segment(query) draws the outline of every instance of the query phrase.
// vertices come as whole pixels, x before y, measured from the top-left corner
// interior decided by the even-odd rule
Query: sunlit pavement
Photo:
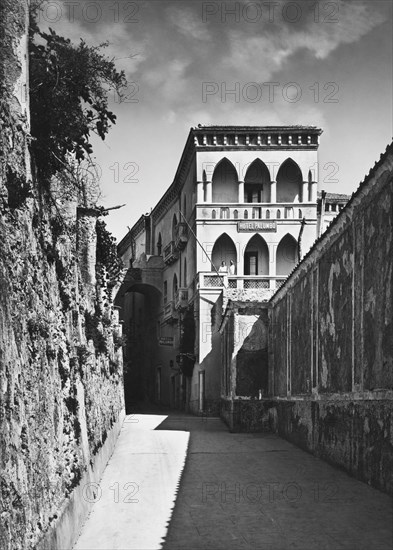
[[[175,431],[153,431],[167,417],[163,415],[142,415],[136,414],[126,416],[117,444],[99,485],[91,484],[85,491],[85,497],[91,500],[94,504],[90,515],[75,546],[75,550],[148,550],[161,548],[176,496],[179,481],[186,456],[189,434],[185,432]]]
[[[254,549],[284,550],[288,549],[311,550],[361,550],[391,550],[393,546],[393,517],[392,502],[389,497],[305,452],[273,434],[230,434],[220,419],[196,418],[180,415],[170,415],[157,430],[186,430],[191,433],[187,459],[175,507],[163,550],[222,550]]]
[[[266,434],[230,434],[224,424],[218,419],[171,413],[169,416],[158,414],[128,416],[111,459],[100,484],[101,497],[97,500],[74,550],[117,549],[152,550],[163,546],[164,550],[209,550],[268,549],[391,550],[393,546],[393,516],[391,498],[353,478],[274,435]]]

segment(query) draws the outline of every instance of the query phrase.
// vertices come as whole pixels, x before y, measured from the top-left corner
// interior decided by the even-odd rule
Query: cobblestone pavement
[[[391,498],[305,452],[274,434],[230,434],[220,419],[195,417],[182,414],[172,414],[156,429],[187,431],[191,433],[187,457],[174,510],[163,550],[270,549],[328,550],[393,549],[393,512]]]

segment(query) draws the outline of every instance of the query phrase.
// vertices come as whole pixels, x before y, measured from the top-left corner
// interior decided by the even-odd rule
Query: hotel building
[[[125,351],[125,385],[127,402],[147,400],[190,411],[217,414],[223,388],[222,365],[225,349],[219,327],[223,310],[230,299],[238,303],[266,303],[310,248],[321,231],[317,213],[318,191],[318,151],[321,129],[311,126],[198,126],[190,130],[173,182],[149,214],[141,216],[120,243],[118,249],[127,270],[116,299],[127,340]],[[246,328],[241,339],[249,337]]]

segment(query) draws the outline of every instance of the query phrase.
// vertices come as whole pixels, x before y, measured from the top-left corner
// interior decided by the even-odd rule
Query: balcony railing
[[[178,223],[176,227],[175,236],[175,245],[177,249],[182,250],[184,249],[186,245],[188,240],[188,236],[187,225],[184,223]]]
[[[198,204],[196,215],[197,219],[210,220],[229,220],[233,221],[254,220],[294,220],[298,221],[303,218],[310,219],[316,218],[317,214],[316,205],[308,203],[235,203],[231,204]]]
[[[164,261],[165,263],[169,265],[175,262],[178,258],[178,250],[177,250],[175,245],[175,241],[171,241],[164,249],[164,255],[163,253]]]
[[[275,290],[279,288],[287,278],[285,277],[273,277],[261,275],[262,276],[243,276],[219,275],[216,273],[213,272],[209,273],[199,273],[199,289],[209,289],[222,288],[225,286],[232,289],[260,289]]]
[[[179,288],[175,296],[175,310],[179,309],[186,308],[188,304],[188,289],[186,288]]]

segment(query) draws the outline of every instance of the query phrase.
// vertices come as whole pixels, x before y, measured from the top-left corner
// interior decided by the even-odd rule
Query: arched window
[[[284,210],[284,215],[286,219],[293,219],[294,217],[294,211],[292,207],[285,207]]]
[[[245,175],[244,182],[244,202],[252,203],[269,202],[270,184],[270,175],[267,166],[259,159],[255,159],[249,166]]]
[[[212,212],[212,219],[216,219],[216,210],[213,209]]]
[[[225,233],[217,239],[214,245],[211,256],[213,265],[218,271],[224,261],[228,271],[232,259],[236,266],[237,258],[237,253],[235,245],[230,237]],[[212,270],[214,270],[213,266]]]
[[[265,215],[266,219],[270,219],[270,210],[268,209],[267,208],[266,213]]]
[[[244,219],[248,219],[248,210],[244,210]]]
[[[238,219],[238,211],[236,208],[233,212],[233,215],[234,219]]]
[[[249,241],[244,253],[244,275],[269,275],[269,253],[267,245],[264,239],[259,234],[255,234]]]
[[[276,257],[276,270],[277,276],[286,276],[290,274],[290,273],[296,265],[298,260],[298,250],[297,243],[295,239],[292,235],[286,234],[280,242],[277,248]]]
[[[303,216],[302,215],[302,211],[300,208],[298,211],[298,216],[301,220]]]
[[[157,245],[157,255],[161,255],[162,249],[162,240],[161,231],[158,236]]]
[[[279,219],[281,218],[281,213],[280,209],[278,209],[276,214],[276,218]]]
[[[301,193],[302,183],[302,174],[300,169],[296,162],[289,158],[281,165],[277,175],[277,202],[299,202],[299,198]]]
[[[178,287],[178,281],[176,273],[175,273],[173,277],[173,283],[172,294],[172,298],[175,299],[176,293],[177,295]]]
[[[178,223],[177,219],[176,214],[173,215],[172,224],[172,240],[175,240],[176,238],[176,232]]]
[[[212,199],[213,203],[234,203],[238,202],[238,176],[235,168],[231,162],[225,158],[219,162],[215,168],[212,179]]]

